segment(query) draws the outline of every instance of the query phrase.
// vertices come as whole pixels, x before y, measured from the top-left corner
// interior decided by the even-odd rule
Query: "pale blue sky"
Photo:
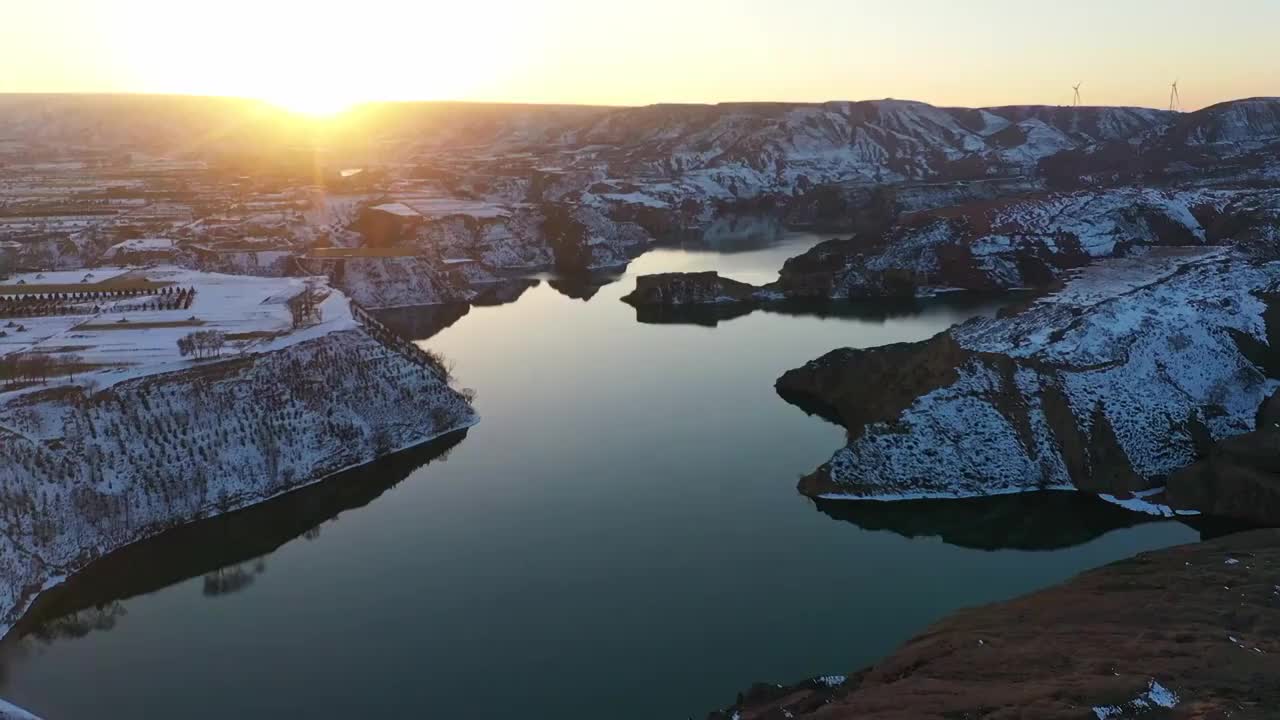
[[[11,0],[17,11],[0,28],[0,91],[127,91],[232,94],[295,101],[324,97],[337,104],[367,99],[470,99],[627,104],[743,100],[811,100],[901,97],[943,104],[1069,103],[1072,84],[1081,80],[1086,103],[1165,106],[1170,82],[1178,77],[1187,108],[1247,95],[1280,95],[1280,0],[1080,0],[1071,4],[1016,0],[651,0],[644,2],[545,0],[541,2],[374,0],[338,3],[291,0],[226,0],[217,3],[159,0]]]

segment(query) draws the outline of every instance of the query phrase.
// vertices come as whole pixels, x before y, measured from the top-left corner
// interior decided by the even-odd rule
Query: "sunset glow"
[[[298,87],[263,97],[266,101],[283,109],[314,118],[324,118],[338,114],[357,104],[358,100],[342,93],[321,87]]]
[[[1231,17],[1251,17],[1250,24],[1227,23],[1214,5],[1187,1],[1079,2],[1068,12],[1056,5],[995,0],[960,3],[926,0],[899,3],[811,0],[791,3],[657,0],[643,4],[556,0],[541,3],[372,0],[350,5],[278,0],[230,0],[212,6],[139,0],[103,3],[96,0],[19,1],[0,30],[0,64],[14,71],[0,75],[0,92],[134,92],[230,95],[264,99],[302,113],[325,115],[365,100],[473,100],[627,105],[670,102],[911,98],[943,105],[1070,104],[1078,82],[1086,104],[1165,106],[1171,80],[1180,78],[1185,107],[1193,109],[1222,99],[1278,93],[1270,31],[1280,23],[1280,4],[1260,0],[1235,1]]]

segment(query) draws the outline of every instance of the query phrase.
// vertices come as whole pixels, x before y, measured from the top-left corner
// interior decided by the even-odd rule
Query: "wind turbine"
[[[1180,110],[1181,103],[1178,85],[1178,80],[1175,80],[1171,86],[1170,104],[1169,109],[1171,111]]]
[[[1082,83],[1078,83],[1072,87],[1074,91],[1073,107],[1077,107],[1081,105],[1081,99],[1080,88],[1082,85]]]

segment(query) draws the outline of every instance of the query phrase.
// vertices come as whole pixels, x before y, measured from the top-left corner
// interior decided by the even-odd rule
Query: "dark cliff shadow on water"
[[[430,306],[415,306],[378,310],[371,312],[377,319],[402,337],[415,341],[428,339],[454,324],[471,311],[471,305],[467,303],[452,303]]]
[[[750,315],[759,308],[751,303],[718,303],[713,304],[679,305],[640,305],[635,308],[637,321],[643,324],[662,325],[689,325],[714,328],[722,322]]]
[[[448,303],[433,305],[411,306],[376,310],[371,313],[381,322],[403,337],[414,341],[427,340],[451,326],[469,313],[472,307],[487,307],[505,305],[516,301],[528,290],[540,284],[540,280],[519,278],[483,286],[475,299],[470,302]]]
[[[548,285],[564,296],[575,300],[589,301],[604,287],[620,280],[624,275],[623,271],[605,270],[600,271],[562,272],[547,277]]]
[[[203,575],[203,595],[212,598],[246,590],[268,567],[265,556],[298,537],[316,538],[322,524],[346,511],[366,506],[418,470],[444,457],[467,436],[463,429],[433,441],[378,460],[247,508],[191,523],[125,547],[99,559],[58,586],[42,594],[4,640],[4,646],[11,647],[27,638],[48,640],[110,630],[123,612],[121,601],[158,590]]]
[[[787,229],[782,217],[776,214],[764,213],[731,214],[721,215],[695,238],[685,240],[677,245],[683,249],[717,253],[725,255],[767,249],[776,245],[786,237]]]
[[[473,306],[488,307],[499,306],[515,302],[527,291],[539,285],[541,281],[535,278],[513,278],[481,287],[479,294],[472,302]]]
[[[963,548],[988,551],[1003,550],[1043,551],[1063,549],[1086,543],[1111,531],[1148,523],[1174,520],[1129,511],[1086,493],[1066,491],[1047,491],[961,499],[886,501],[853,501],[815,500],[817,509],[833,519],[851,523],[865,530],[892,532],[907,538],[937,537],[947,544]]]
[[[984,295],[956,295],[937,298],[887,298],[871,300],[794,299],[766,302],[752,302],[682,305],[643,305],[636,308],[637,321],[646,324],[680,324],[710,327],[757,312],[794,317],[808,317],[822,319],[838,319],[883,324],[893,321],[926,315],[931,312],[952,312],[958,315],[967,312],[977,315],[993,315],[1011,299]]]

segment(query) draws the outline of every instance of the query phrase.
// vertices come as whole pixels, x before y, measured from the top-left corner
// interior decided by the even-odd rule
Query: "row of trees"
[[[220,357],[226,342],[226,337],[224,333],[214,330],[204,330],[193,332],[178,339],[177,345],[182,357],[193,356],[197,359],[203,359],[211,357]]]
[[[52,377],[69,376],[74,377],[75,373],[84,367],[84,361],[81,356],[69,353],[59,354],[35,353],[13,353],[0,357],[0,383],[7,387],[12,387],[19,384],[36,382],[45,383]]]
[[[127,295],[111,292],[92,293],[55,293],[0,297],[0,317],[30,317],[55,315],[96,314],[104,310],[98,305],[90,306],[84,303],[93,299],[121,298]],[[151,301],[134,306],[122,306],[118,309],[139,310],[174,310],[189,309],[197,292],[193,289],[175,289],[165,288],[155,295]],[[106,308],[110,312],[118,308]],[[140,293],[131,293],[127,296],[137,295]]]

